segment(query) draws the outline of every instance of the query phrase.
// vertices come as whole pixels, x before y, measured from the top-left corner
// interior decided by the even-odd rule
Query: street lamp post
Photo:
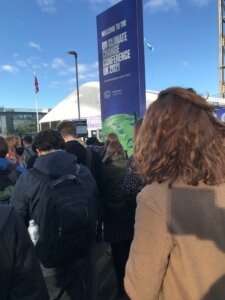
[[[71,51],[67,52],[68,54],[73,55],[74,55],[75,59],[75,64],[76,76],[76,80],[77,94],[77,98],[78,114],[78,119],[80,119],[80,106],[79,95],[79,91],[78,76],[78,71],[77,60],[78,56],[76,51]]]

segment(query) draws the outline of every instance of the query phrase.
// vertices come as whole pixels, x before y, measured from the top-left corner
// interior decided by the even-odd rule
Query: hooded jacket
[[[95,293],[94,277],[95,279],[94,266],[95,262],[93,258],[93,247],[94,243],[92,243],[85,258],[78,261],[71,262],[71,265],[62,269],[64,270],[51,268],[52,269],[41,268],[48,287],[48,277],[55,276],[56,280],[53,288],[51,281],[50,282],[51,288],[58,289],[58,293],[64,292],[71,296],[67,299],[91,300],[94,299]],[[34,168],[54,179],[64,175],[75,174],[78,167],[78,172],[79,180],[84,183],[87,189],[96,201],[97,195],[97,191],[96,184],[89,170],[85,166],[76,164],[76,157],[73,155],[62,150],[56,150],[45,155],[38,157],[34,164]],[[19,213],[21,216],[25,224],[28,225],[29,220],[37,214],[40,191],[45,188],[46,183],[38,176],[28,170],[22,174],[17,182],[14,192],[11,198],[10,202]],[[49,291],[51,298],[55,292],[53,294]]]
[[[28,225],[30,217],[36,215],[36,211],[37,204],[39,200],[40,191],[44,187],[45,183],[37,176],[26,170],[19,178],[16,184],[14,192],[11,198],[10,202],[19,213],[23,219],[24,223]],[[58,151],[51,152],[45,155],[38,157],[35,162],[33,167],[45,174],[49,176],[53,179],[59,178],[61,176],[71,174],[75,174],[77,166],[76,159],[73,155],[62,150],[56,150]],[[86,185],[92,195],[97,196],[97,191],[95,182],[89,170],[85,166],[79,165],[79,177],[82,182]]]

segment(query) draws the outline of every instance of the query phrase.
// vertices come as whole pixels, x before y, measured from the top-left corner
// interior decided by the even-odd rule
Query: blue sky
[[[98,60],[97,45],[96,16],[103,11],[119,1],[105,0],[0,0],[0,35],[1,39],[0,54],[0,106],[22,108],[34,108],[34,86],[33,69],[35,68],[39,84],[38,103],[39,108],[53,107],[57,104],[76,87],[75,76],[74,57],[66,53],[70,50],[75,50],[78,54],[79,84],[98,80]],[[218,93],[219,80],[218,19],[217,0],[143,0],[144,36],[154,47],[156,51],[152,52],[145,46],[145,66],[146,88],[157,91],[172,86],[192,87],[202,94],[214,95]]]

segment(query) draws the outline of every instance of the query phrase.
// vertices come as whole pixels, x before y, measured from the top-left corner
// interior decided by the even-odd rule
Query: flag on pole
[[[145,39],[147,38],[144,38],[144,42],[146,46],[147,46],[150,51],[154,51],[154,49],[152,45]]]
[[[35,89],[35,93],[38,93],[39,91],[39,86],[37,78],[35,72],[34,75],[34,83]]]

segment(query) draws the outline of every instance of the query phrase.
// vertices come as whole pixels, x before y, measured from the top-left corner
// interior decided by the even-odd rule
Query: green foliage
[[[26,134],[32,134],[30,135],[36,134],[37,130],[36,124],[32,124],[30,125],[20,125],[17,127],[13,129],[9,129],[7,132],[8,135],[15,135],[22,136]]]

